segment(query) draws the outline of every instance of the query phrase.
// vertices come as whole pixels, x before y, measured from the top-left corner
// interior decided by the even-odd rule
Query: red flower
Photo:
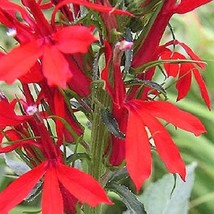
[[[11,83],[18,78],[27,73],[30,68],[35,64],[40,57],[42,57],[43,71],[44,76],[46,77],[50,85],[57,85],[63,87],[61,88],[66,88],[66,83],[72,76],[69,64],[63,54],[71,53],[75,53],[79,52],[83,53],[87,52],[87,49],[90,44],[96,40],[92,35],[89,28],[81,26],[71,26],[62,29],[55,33],[49,35],[49,39],[44,38],[35,40],[28,43],[20,46],[14,49],[8,54],[0,58],[0,73],[1,79],[9,83]]]
[[[183,55],[177,52],[169,50],[171,49],[165,48],[169,45],[175,44],[179,44],[185,50],[192,60],[196,61],[195,63],[193,62],[184,63],[178,64],[174,64],[166,63],[165,62],[164,67],[168,76],[170,76],[174,77],[178,76],[178,80],[176,84],[177,92],[178,90],[178,95],[177,100],[179,100],[185,97],[190,89],[192,78],[192,76],[194,76],[197,82],[200,89],[201,95],[209,109],[211,109],[211,103],[205,83],[199,71],[199,68],[204,70],[205,68],[205,63],[202,62],[200,58],[196,55],[194,53],[186,44],[178,42],[179,41],[171,41],[159,48],[165,47],[164,48],[164,51],[159,55],[161,55],[161,59],[166,60],[187,60],[187,58]]]
[[[177,13],[180,14],[186,13],[191,11],[202,5],[206,4],[212,1],[213,0],[197,0],[199,1],[191,0],[181,0],[179,4],[177,0],[168,0],[164,1],[163,5],[152,26],[148,34],[147,35],[145,39],[143,36],[143,40],[140,48],[136,46],[137,52],[133,59],[132,66],[137,67],[144,64],[157,59],[158,57],[158,49],[160,41],[167,25],[168,25],[169,21],[173,15]]]
[[[47,79],[49,85],[56,85],[65,88],[68,80],[71,79],[74,74],[66,54],[82,53],[86,53],[89,46],[97,39],[91,34],[91,29],[84,26],[71,26],[65,27],[56,31],[55,27],[55,23],[49,24],[42,12],[39,4],[34,1],[25,0],[23,2],[25,6],[29,8],[30,15],[22,8],[12,3],[5,1],[2,7],[3,13],[6,13],[8,17],[3,14],[0,18],[1,21],[11,27],[18,29],[17,34],[18,41],[26,41],[18,47],[14,49],[8,54],[0,58],[0,79],[12,84],[13,81],[27,73],[39,60],[41,60],[43,69],[43,74]],[[110,13],[132,15],[126,11],[118,10],[113,8],[84,1],[63,1],[57,5],[52,15],[52,23],[54,20],[57,10],[65,4],[71,3],[83,5],[96,10]],[[13,22],[10,21],[11,17],[7,14],[7,9],[20,12],[22,14],[23,18],[29,25],[32,28],[27,30],[33,35],[27,35],[30,40],[23,39],[27,27],[22,25],[13,17]],[[34,20],[29,17],[33,16]]]
[[[112,56],[111,46],[106,42],[105,44],[106,66],[103,71],[102,77],[106,82],[106,87],[113,100],[113,114],[118,123],[120,130],[126,134],[125,140],[117,138],[113,136],[112,141],[110,160],[111,165],[118,165],[125,159],[127,168],[131,178],[135,184],[138,191],[143,183],[151,174],[151,156],[150,135],[154,143],[157,151],[168,169],[170,173],[178,173],[184,180],[186,173],[184,163],[180,155],[178,150],[166,129],[158,119],[162,119],[184,130],[194,133],[196,136],[206,131],[201,121],[189,113],[182,111],[172,104],[160,101],[149,101],[151,102],[135,99],[127,99],[125,92],[125,85],[122,79],[122,75],[118,65],[118,61],[113,60],[114,84],[110,84],[108,77],[109,73],[112,71],[109,67],[109,63]]]
[[[30,192],[39,180],[44,176],[44,183],[42,195],[42,213],[46,214],[51,213],[63,214],[63,199],[60,187],[61,184],[66,189],[74,196],[82,202],[94,207],[101,203],[105,203],[110,204],[112,203],[108,198],[104,191],[98,182],[91,176],[74,168],[63,165],[63,164],[53,160],[43,162],[43,163],[31,170],[21,176],[9,185],[4,191],[0,193],[0,214],[6,214],[14,207],[22,201]]]
[[[129,113],[127,128],[126,133],[125,145],[126,155],[126,162],[128,171],[131,177],[135,184],[138,191],[145,180],[150,176],[151,172],[151,141],[149,140],[150,136],[153,140],[158,153],[165,164],[170,173],[178,173],[184,181],[185,179],[186,172],[184,163],[180,155],[178,150],[166,129],[160,122],[157,118],[159,118],[171,123],[177,127],[192,133],[198,135],[206,131],[204,127],[200,121],[195,117],[189,113],[183,111],[179,109],[174,105],[167,102],[157,101],[148,102],[139,100],[130,100],[125,106]]]
[[[93,43],[96,39],[92,34],[90,28],[82,26],[73,26],[65,27],[57,31],[55,31],[52,27],[47,21],[41,11],[38,4],[34,1],[25,1],[31,12],[34,17],[36,23],[34,23],[32,31],[36,31],[32,36],[32,40],[25,43],[14,49],[8,54],[1,57],[0,62],[0,75],[1,79],[7,81],[5,82],[11,83],[15,80],[28,72],[30,68],[32,68],[37,61],[42,57],[43,73],[46,78],[47,78],[49,85],[55,85],[63,87],[61,88],[66,88],[66,83],[72,76],[72,71],[66,58],[66,54],[81,53],[86,53],[90,44]],[[29,24],[32,26],[32,23]]]

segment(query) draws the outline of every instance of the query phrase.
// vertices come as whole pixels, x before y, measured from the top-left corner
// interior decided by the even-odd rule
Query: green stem
[[[91,141],[91,160],[89,164],[88,173],[92,175],[98,182],[101,182],[101,178],[105,171],[105,167],[103,163],[103,157],[109,136],[109,134],[105,126],[102,121],[101,115],[101,111],[105,106],[106,108],[110,106],[110,100],[108,94],[103,90],[104,84],[104,82],[102,81],[97,80],[92,83],[92,107],[94,111],[93,112],[92,120]],[[102,207],[100,206],[94,208],[87,206],[85,206],[85,214],[101,214],[102,212]],[[96,101],[98,100],[99,102]]]

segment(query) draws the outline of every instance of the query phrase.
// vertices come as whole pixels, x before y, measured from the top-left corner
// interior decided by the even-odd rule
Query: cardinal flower
[[[174,173],[178,173],[184,181],[186,176],[185,165],[180,154],[170,135],[164,126],[159,120],[160,119],[172,124],[177,127],[194,134],[199,135],[206,131],[199,119],[189,113],[181,110],[171,103],[162,101],[149,101],[137,99],[127,99],[125,92],[125,85],[122,79],[122,74],[118,65],[118,61],[114,59],[114,55],[113,53],[114,79],[114,85],[112,86],[106,77],[112,71],[109,67],[109,59],[112,55],[111,47],[106,42],[106,67],[104,68],[102,78],[107,81],[106,85],[107,89],[113,100],[113,114],[118,122],[120,130],[126,134],[125,139],[117,139],[113,136],[110,160],[113,165],[118,165],[125,159],[127,168],[130,176],[132,179],[138,191],[139,191],[145,180],[148,179],[151,173],[152,162],[151,155],[151,145],[153,144],[158,153],[165,164],[169,172]],[[116,53],[117,47],[115,47],[114,53]]]
[[[62,194],[60,187],[61,185],[74,196],[83,203],[86,203],[93,207],[97,206],[98,204],[103,203],[111,204],[111,202],[108,198],[106,194],[98,182],[91,176],[79,170],[65,165],[61,163],[54,160],[50,160],[42,163],[40,165],[24,174],[14,181],[4,190],[0,194],[0,214],[6,214],[14,207],[22,201],[27,196],[37,183],[42,177],[44,182],[42,194],[42,213],[46,214],[50,213],[55,214],[63,214],[63,199]]]
[[[14,49],[8,54],[0,58],[0,74],[1,80],[11,83],[19,77],[27,73],[30,68],[37,62],[40,57],[42,57],[43,73],[46,78],[47,78],[49,85],[55,85],[60,86],[65,89],[66,83],[72,76],[68,61],[66,59],[65,54],[71,53],[86,53],[88,48],[90,44],[96,40],[92,34],[90,29],[86,27],[82,26],[70,26],[62,29],[56,32],[45,35],[41,38],[36,39],[20,46]],[[41,24],[44,28],[46,26],[42,24],[42,18],[41,20]]]
[[[93,35],[90,28],[83,26],[69,26],[56,30],[55,24],[50,25],[43,14],[39,4],[34,1],[25,0],[23,3],[29,10],[31,14],[30,14],[34,19],[30,18],[17,5],[4,1],[2,7],[3,12],[5,13],[11,18],[7,13],[7,9],[17,11],[24,15],[23,19],[32,27],[31,31],[32,33],[31,40],[15,48],[8,54],[0,58],[0,79],[6,81],[7,83],[11,83],[15,80],[28,72],[38,60],[42,63],[43,70],[43,74],[46,78],[50,86],[51,85],[55,85],[64,88],[66,87],[66,82],[71,78],[73,74],[66,56],[67,54],[82,53],[86,53],[90,45],[97,40]],[[63,4],[74,3],[87,6],[90,8],[97,10],[102,10],[105,12],[119,13],[127,13],[125,12],[100,5],[98,5],[83,1],[63,1],[55,9],[53,15],[54,17],[57,11]],[[14,28],[20,27],[16,19]],[[2,16],[4,23],[6,18]],[[6,23],[11,24],[7,19]]]
[[[164,50],[160,55],[162,60],[188,60],[184,55],[179,53],[180,52],[172,51],[166,47],[173,44],[175,45],[177,44],[181,46],[186,52],[189,56],[192,61],[194,62],[190,62],[178,64],[164,63],[164,67],[168,76],[177,77],[178,75],[178,81],[176,82],[176,86],[178,93],[177,101],[185,97],[190,89],[192,78],[192,76],[194,76],[199,87],[202,97],[204,100],[209,109],[211,109],[211,103],[205,83],[199,71],[199,68],[204,70],[205,69],[205,65],[197,55],[185,44],[178,41],[171,41],[160,47],[160,49],[164,48]]]
[[[158,57],[158,49],[160,41],[165,30],[172,16],[177,13],[178,14],[182,14],[190,12],[199,7],[212,1],[213,0],[197,0],[199,1],[191,0],[183,0],[179,1],[175,0],[167,0],[162,3],[161,9],[156,18],[149,32],[146,37],[147,38],[143,38],[143,41],[140,47],[136,47],[137,51],[132,63],[133,67],[137,67],[146,63],[150,61],[156,60]]]
[[[126,138],[125,142],[126,146],[126,159],[127,167],[128,171],[136,186],[137,190],[139,190],[143,182],[150,176],[151,172],[151,146],[150,135],[154,142],[155,147],[158,153],[165,164],[169,172],[174,173],[178,173],[184,181],[186,173],[185,170],[185,165],[181,157],[177,148],[163,124],[158,119],[162,119],[169,123],[170,123],[177,127],[194,134],[197,136],[206,131],[200,120],[195,117],[189,113],[182,111],[172,104],[167,102],[159,101],[152,101],[150,102],[138,100],[131,100],[125,105],[128,110],[129,114],[126,133]]]
[[[42,180],[44,184],[43,186],[42,199],[42,212],[45,214],[51,213],[56,214],[63,214],[65,210],[71,209],[75,207],[77,202],[86,203],[93,207],[94,207],[102,203],[112,204],[100,184],[91,176],[79,170],[64,164],[64,162],[60,148],[62,138],[58,136],[58,141],[54,141],[50,133],[46,127],[43,121],[39,116],[38,112],[34,112],[36,113],[31,115],[32,120],[28,122],[32,135],[31,140],[22,139],[23,135],[17,130],[9,130],[4,133],[12,140],[18,140],[19,143],[15,142],[11,145],[0,149],[0,153],[4,152],[9,152],[18,148],[21,148],[23,152],[29,159],[29,164],[33,169],[24,174],[14,181],[4,190],[0,194],[0,213],[6,214],[14,207],[27,197],[27,196],[38,182]],[[74,203],[70,208],[68,206],[64,207],[64,200],[69,200],[72,199]],[[72,198],[67,199],[65,195],[72,195]],[[74,210],[72,213],[76,213]],[[2,139],[1,134],[0,139]]]

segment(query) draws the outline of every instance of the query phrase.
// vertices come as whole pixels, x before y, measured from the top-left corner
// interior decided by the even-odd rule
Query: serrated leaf
[[[122,185],[119,184],[115,182],[112,182],[108,185],[107,189],[108,188],[119,195],[129,211],[130,214],[147,214],[147,213],[144,208],[144,206],[137,198],[126,186]]]
[[[115,136],[119,138],[123,139],[125,138],[125,134],[120,131],[119,126],[116,120],[113,116],[108,110],[104,109],[102,110],[101,111],[101,117],[104,124],[110,133],[111,133]]]
[[[177,177],[175,186],[173,192],[172,191],[174,184],[174,179],[172,175],[166,175],[162,178],[147,188],[143,194],[139,198],[144,204],[147,214],[187,214],[188,212],[188,203],[193,185],[194,181],[194,171],[196,167],[197,163],[193,163],[187,167],[187,171],[186,182],[183,182],[180,177],[176,175]]]

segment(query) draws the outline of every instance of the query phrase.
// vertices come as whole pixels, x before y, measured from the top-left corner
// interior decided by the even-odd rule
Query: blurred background
[[[171,127],[173,139],[177,144],[186,163],[197,162],[196,174],[195,181],[189,205],[189,214],[214,214],[214,111],[209,111],[206,106],[202,101],[198,87],[193,80],[193,82],[191,90],[186,98],[176,103],[179,107],[192,113],[201,119],[207,129],[207,133],[200,137],[196,137],[180,130],[176,130]],[[192,48],[195,53],[199,55],[201,59],[207,63],[207,68],[205,72],[203,72],[203,78],[205,79],[212,102],[214,99],[214,1],[208,5],[201,7],[193,12],[183,15],[176,15],[172,18],[170,23],[173,29],[176,39],[187,44]],[[13,176],[9,176],[5,177],[5,174],[11,172],[5,166],[4,159],[0,157],[0,192],[14,179]],[[17,42],[6,35],[7,29],[0,25],[0,46],[8,50]],[[37,200],[33,202],[23,203],[18,207],[14,209],[10,214],[18,214],[25,210],[32,211],[31,213],[38,213],[39,208],[35,208],[38,204]],[[153,181],[162,176],[166,171],[156,156],[155,157],[153,175],[150,181]],[[3,90],[9,97],[13,97],[15,93],[18,97],[20,92],[16,90],[17,84],[8,86],[2,82],[0,84],[0,90]],[[176,90],[171,88],[168,95],[170,101],[175,102],[176,98]],[[114,210],[115,214],[119,214],[123,212],[123,205],[118,202],[118,208]],[[166,30],[165,38],[162,40],[169,39],[169,30]],[[113,213],[107,211],[104,213]]]

